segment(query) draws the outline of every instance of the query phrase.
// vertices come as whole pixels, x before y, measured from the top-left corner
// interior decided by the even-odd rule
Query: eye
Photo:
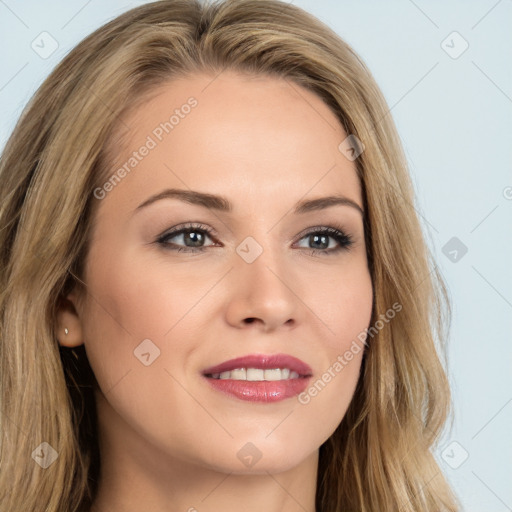
[[[204,245],[206,239],[212,240],[213,230],[207,226],[197,223],[188,223],[188,224],[177,227],[159,237],[156,242],[168,250],[183,252],[197,253],[202,252],[208,247]],[[324,227],[320,228],[314,228],[301,237],[299,241],[307,240],[307,243],[313,245],[305,248],[310,250],[310,255],[331,255],[339,252],[343,250],[348,250],[353,243],[353,238],[342,230],[331,227]],[[177,242],[171,242],[174,238]],[[330,243],[334,240],[334,246]],[[215,246],[215,243],[210,246]]]
[[[205,249],[202,245],[207,238],[211,239],[209,235],[213,234],[212,230],[206,226],[199,224],[190,223],[173,230],[163,235],[157,239],[157,243],[163,245],[166,249],[175,250],[178,252],[199,252]],[[176,239],[184,243],[184,247],[177,244],[168,242],[173,239]]]
[[[308,249],[311,249],[310,255],[315,255],[319,253],[325,255],[331,255],[339,252],[343,250],[348,250],[353,243],[352,237],[340,229],[329,227],[324,227],[322,228],[316,228],[308,232],[300,240],[307,240],[308,244],[312,244],[313,247],[309,246]],[[334,240],[334,248],[331,244],[329,239]]]

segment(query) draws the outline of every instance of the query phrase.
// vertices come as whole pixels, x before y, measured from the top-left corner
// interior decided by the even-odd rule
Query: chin
[[[256,436],[253,441],[235,442],[218,454],[218,458],[207,462],[208,467],[216,471],[244,475],[250,475],[276,474],[288,471],[296,467],[310,457],[318,456],[318,446],[306,446],[302,440],[296,447],[280,439],[276,444],[262,438],[259,442]],[[211,457],[215,457],[216,453],[211,453]]]

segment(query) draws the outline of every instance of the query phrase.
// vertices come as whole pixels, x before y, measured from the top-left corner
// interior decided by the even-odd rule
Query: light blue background
[[[449,373],[454,395],[455,418],[453,431],[446,431],[437,454],[442,467],[468,512],[503,512],[512,510],[512,243],[512,172],[512,4],[510,0],[461,2],[396,0],[385,2],[370,1],[294,0],[294,4],[311,12],[334,29],[361,55],[374,75],[390,106],[408,157],[417,195],[418,205],[429,240],[450,291],[454,312],[449,348]],[[4,145],[24,105],[50,71],[73,46],[99,26],[121,13],[145,2],[111,1],[68,1],[0,0],[0,149]],[[31,48],[32,41],[43,31],[48,31],[60,46],[48,59],[42,59]],[[455,30],[469,43],[469,48],[454,60],[440,45]],[[444,255],[442,249],[451,237],[458,237],[469,251],[455,263]],[[447,40],[453,53],[462,47],[453,37]],[[456,468],[466,451],[470,457]]]

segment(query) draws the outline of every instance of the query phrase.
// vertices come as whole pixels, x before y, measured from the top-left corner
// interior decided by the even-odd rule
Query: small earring
[[[66,327],[64,330],[66,336],[69,332],[69,331]]]

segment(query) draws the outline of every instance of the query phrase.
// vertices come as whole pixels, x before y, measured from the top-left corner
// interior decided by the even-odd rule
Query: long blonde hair
[[[0,507],[3,512],[88,511],[94,498],[100,469],[93,395],[94,378],[82,347],[72,352],[57,343],[55,329],[57,303],[80,280],[87,251],[95,201],[93,190],[108,176],[110,159],[105,149],[122,123],[123,114],[137,106],[144,96],[178,76],[200,71],[215,75],[226,69],[280,77],[311,90],[321,97],[337,116],[345,131],[362,141],[365,149],[356,161],[364,198],[367,251],[374,291],[372,326],[396,301],[403,307],[398,315],[368,341],[355,394],[344,419],[330,438],[320,447],[316,502],[318,512],[455,511],[459,505],[432,453],[450,411],[449,385],[440,356],[449,326],[450,306],[445,286],[424,240],[418,217],[407,165],[388,107],[371,74],[355,52],[330,29],[299,8],[277,0],[239,0],[202,4],[196,0],[164,0],[139,6],[114,19],[86,38],[63,59],[31,99],[8,141],[0,161],[0,365],[0,428],[1,434]],[[34,449],[50,451],[45,442],[59,454],[47,469],[35,463]]]

